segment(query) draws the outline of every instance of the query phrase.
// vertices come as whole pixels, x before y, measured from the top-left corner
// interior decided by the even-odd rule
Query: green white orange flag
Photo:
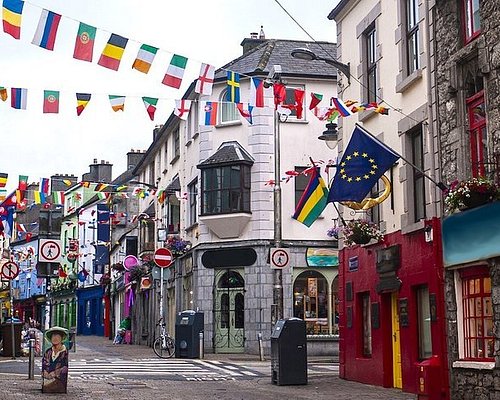
[[[144,97],[142,97],[142,99],[146,108],[146,110],[152,122],[154,120],[154,116],[156,109],[157,104],[158,102],[158,98]]]
[[[91,98],[91,94],[81,93],[76,93],[77,104],[76,111],[77,109],[77,114],[79,117],[89,102]]]
[[[164,84],[171,87],[179,89],[181,85],[188,59],[185,57],[175,54],[174,54],[172,58],[169,66],[162,82]]]
[[[109,95],[109,98],[113,111],[117,112],[118,111],[124,111],[125,98],[127,98],[125,96],[113,95]]]
[[[57,192],[52,192],[53,203],[57,205],[64,205],[65,201],[65,195],[63,191],[55,191]]]
[[[59,113],[59,91],[45,90],[44,89],[44,94],[43,113],[55,113],[55,114]]]
[[[3,87],[0,87],[0,98],[2,101],[6,101],[8,97],[8,95],[7,88]]]
[[[132,68],[137,70],[143,73],[147,74],[154,60],[156,54],[158,50],[158,48],[146,44],[142,44],[138,52],[137,56],[132,66]]]

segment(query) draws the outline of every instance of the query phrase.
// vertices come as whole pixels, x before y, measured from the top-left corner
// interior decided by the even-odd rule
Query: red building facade
[[[399,231],[386,235],[383,242],[364,246],[346,247],[340,252],[339,269],[339,295],[342,300],[340,307],[340,376],[345,379],[381,386],[401,388],[405,392],[428,394],[428,398],[449,399],[449,388],[443,282],[443,268],[440,219],[427,220],[424,229],[404,234]],[[420,362],[440,364],[429,371],[420,368]],[[422,375],[429,372],[428,376]]]

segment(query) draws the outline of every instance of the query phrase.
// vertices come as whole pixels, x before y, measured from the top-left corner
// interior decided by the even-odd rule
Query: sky
[[[309,40],[305,33],[287,16],[274,0],[214,0],[210,1],[186,0],[180,2],[156,0],[86,0],[28,0],[24,5],[20,41],[0,31],[0,85],[9,88],[9,100],[0,103],[0,172],[9,173],[8,190],[15,190],[19,175],[29,175],[29,182],[38,182],[39,178],[64,173],[77,175],[80,179],[94,159],[109,161],[113,166],[113,178],[122,173],[126,167],[126,153],[132,149],[147,150],[152,140],[154,127],[163,123],[173,110],[174,100],[180,98],[189,85],[198,75],[201,61],[219,67],[242,55],[241,41],[252,32],[258,32],[262,24],[267,38]],[[326,17],[339,0],[280,0],[281,4],[297,19],[316,40],[335,41],[335,25]],[[43,8],[62,15],[53,52],[31,43]],[[116,33],[129,39],[119,70],[113,71],[96,64],[111,33]],[[89,63],[72,58],[79,21],[97,27],[93,62]],[[189,58],[182,86],[178,91],[161,84],[173,52]],[[160,48],[150,71],[147,75],[130,68],[142,43]],[[43,90],[60,90],[60,114],[42,114]],[[15,110],[10,107],[10,87],[28,88],[27,110]],[[154,122],[149,120],[141,96],[160,97]],[[80,117],[76,116],[76,92],[92,93],[92,99]],[[112,112],[108,97],[110,95],[127,95],[124,112]]]

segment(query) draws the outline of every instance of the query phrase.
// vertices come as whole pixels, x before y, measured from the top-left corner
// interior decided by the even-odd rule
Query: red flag
[[[319,105],[319,104],[322,100],[323,96],[322,94],[314,93],[311,92],[311,101],[309,107],[310,110],[312,110]]]
[[[303,103],[305,92],[304,90],[299,89],[295,89],[294,94],[295,99],[296,117],[298,119],[302,119],[303,109]]]
[[[67,276],[66,272],[60,267],[58,273],[59,277],[62,278],[66,278]]]
[[[275,83],[273,86],[275,107],[277,108],[280,104],[284,102],[286,98],[286,89],[285,85],[279,83]]]

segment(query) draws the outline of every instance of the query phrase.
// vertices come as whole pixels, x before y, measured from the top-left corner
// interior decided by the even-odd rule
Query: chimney
[[[137,165],[143,157],[145,155],[139,150],[136,151],[132,149],[127,153],[127,170],[134,170]]]
[[[243,48],[243,55],[247,54],[247,53],[255,48],[261,44],[267,41],[263,28],[263,26],[262,25],[259,33],[255,32],[250,33],[250,37],[249,38],[245,38],[240,44]]]
[[[160,124],[160,125],[155,126],[154,130],[153,131],[153,141],[155,141],[158,136],[160,132],[163,127],[164,126]]]
[[[95,158],[93,164],[89,165],[90,172],[83,175],[82,178],[83,181],[98,182],[110,183],[112,180],[112,164],[102,159],[100,164]]]

